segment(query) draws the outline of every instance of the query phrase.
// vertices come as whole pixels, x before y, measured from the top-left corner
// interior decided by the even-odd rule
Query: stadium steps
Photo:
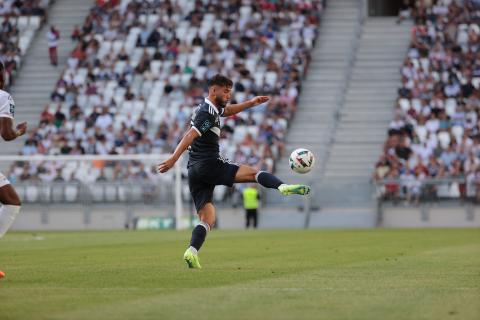
[[[289,183],[307,183],[315,185],[320,181],[332,136],[333,126],[338,113],[338,101],[345,83],[351,57],[352,42],[356,36],[357,22],[360,8],[356,0],[336,0],[333,2],[329,2],[322,17],[318,36],[309,67],[308,74],[302,85],[298,108],[287,135],[285,153],[276,166],[276,173],[280,178]],[[288,165],[288,157],[293,150],[301,147],[306,148],[314,152],[316,164],[312,172],[303,175],[293,174]],[[268,201],[276,204],[281,203],[292,205],[302,205],[304,200],[300,197],[292,197],[286,198],[270,192]]]
[[[53,90],[55,85],[64,69],[68,57],[75,44],[71,41],[70,37],[75,25],[81,26],[88,12],[90,7],[94,4],[94,0],[56,0],[49,9],[48,14],[49,18],[48,23],[43,26],[36,35],[26,56],[21,69],[12,88],[11,92],[16,104],[16,122],[28,121],[30,129],[38,124],[40,115],[45,105],[50,102],[50,95]],[[55,25],[60,32],[61,36],[58,48],[58,66],[54,67],[50,65],[46,35],[50,25]],[[3,144],[0,155],[16,154],[21,151],[27,135],[12,142]]]
[[[369,17],[363,23],[358,40],[358,44],[348,83],[344,92],[344,103],[338,113],[338,121],[333,139],[331,148],[327,152],[328,159],[326,163],[324,176],[321,189],[325,192],[321,197],[325,205],[332,206],[341,205],[346,202],[353,206],[360,206],[373,207],[372,188],[370,184],[372,173],[386,137],[388,123],[393,119],[393,110],[400,81],[399,69],[403,62],[408,45],[410,36],[408,23],[397,25],[394,17],[388,18],[377,18]]]

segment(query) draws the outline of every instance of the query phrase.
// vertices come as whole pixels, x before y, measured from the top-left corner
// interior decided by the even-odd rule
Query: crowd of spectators
[[[402,84],[399,88],[394,120],[389,125],[388,137],[385,143],[383,153],[376,166],[374,180],[385,182],[381,191],[382,196],[395,199],[401,198],[418,203],[422,197],[441,198],[475,198],[480,201],[480,23],[480,4],[476,1],[434,0],[432,1],[416,1],[411,16],[415,18],[411,33],[411,43],[401,71]]]
[[[46,19],[46,10],[50,0],[2,0],[0,3],[0,60],[4,63],[6,71],[6,86],[8,87],[13,83],[14,77],[17,72],[20,65],[22,56],[26,51],[33,38],[35,31],[39,28],[41,23]]]
[[[307,69],[322,9],[322,0],[271,1],[235,0],[224,1],[206,0],[156,1],[99,1],[90,11],[83,24],[74,28],[71,37],[76,45],[68,60],[68,64],[51,95],[51,103],[46,105],[40,116],[40,123],[31,133],[22,150],[23,155],[54,155],[171,153],[188,127],[192,109],[202,101],[206,92],[206,80],[217,73],[225,74],[234,81],[232,103],[244,101],[256,95],[270,95],[271,101],[248,112],[224,119],[220,145],[222,155],[234,161],[249,164],[268,171],[274,170],[274,161],[284,152],[284,139],[288,123],[295,111],[302,78]],[[78,164],[45,163],[15,163],[8,174],[10,180],[72,181],[134,179],[155,179],[153,168],[139,163],[117,163],[101,162],[89,167],[80,168]]]

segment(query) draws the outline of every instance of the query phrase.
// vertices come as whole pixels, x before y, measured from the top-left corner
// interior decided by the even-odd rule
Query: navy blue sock
[[[274,175],[264,171],[259,171],[261,172],[258,172],[255,178],[258,183],[263,186],[267,188],[278,189],[278,187],[284,183],[275,176]]]
[[[202,221],[202,222],[195,227],[192,232],[192,238],[191,236],[190,246],[194,248],[198,251],[199,251],[203,244],[205,240],[207,233],[208,228],[209,230],[209,225]]]

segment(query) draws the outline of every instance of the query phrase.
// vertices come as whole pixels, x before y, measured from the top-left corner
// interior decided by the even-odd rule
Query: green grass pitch
[[[202,270],[189,270],[181,259],[191,233],[170,231],[146,232],[96,232],[8,233],[0,242],[0,270],[6,271],[6,277],[0,280],[0,319],[295,319],[480,319],[480,229],[438,229],[434,230],[296,231],[212,231],[201,253]]]

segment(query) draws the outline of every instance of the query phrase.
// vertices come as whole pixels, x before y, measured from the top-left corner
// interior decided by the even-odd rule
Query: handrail
[[[167,154],[122,154],[120,155],[28,155],[30,156],[22,155],[10,155],[0,156],[0,162],[13,161],[38,162],[45,161],[91,161],[100,160],[111,161],[146,160],[161,160],[169,158]]]
[[[463,183],[476,182],[480,183],[480,178],[475,178],[467,181],[467,177],[461,178],[455,178],[451,177],[453,178],[426,178],[417,180],[415,180],[421,182],[423,184],[436,184],[455,183],[453,182],[459,183]],[[384,179],[380,180],[372,181],[373,184],[377,186],[382,186],[388,184],[397,184],[402,185],[409,181],[407,181],[400,179]]]

